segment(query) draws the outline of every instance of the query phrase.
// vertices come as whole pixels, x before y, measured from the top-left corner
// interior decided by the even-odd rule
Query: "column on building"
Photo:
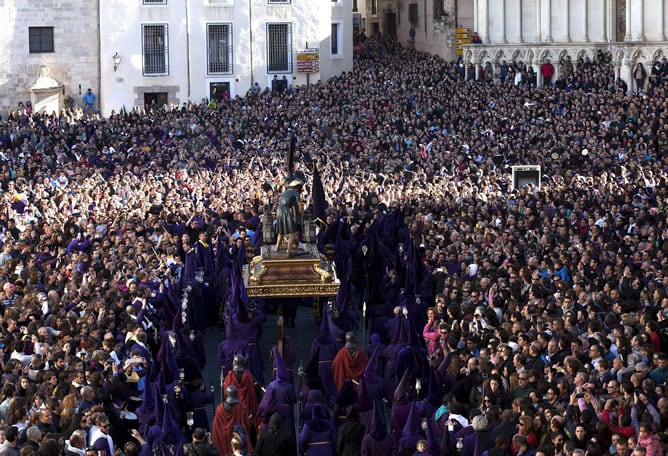
[[[503,44],[507,43],[506,32],[506,0],[501,0],[500,3],[501,10],[500,19],[500,23],[501,35],[499,40],[501,44]]]
[[[519,9],[517,17],[518,17],[519,33],[518,41],[519,43],[523,43],[524,42],[523,33],[523,0],[517,0],[517,2]]]
[[[484,7],[484,12],[483,16],[484,20],[483,34],[484,32],[483,42],[488,44],[491,43],[490,36],[489,19],[490,21],[490,0],[482,0]]]
[[[590,1],[586,0],[582,2],[583,6],[583,28],[584,26],[583,35],[583,39],[585,43],[589,42],[590,41],[589,36],[588,15],[589,11],[589,2]]]
[[[479,31],[480,12],[479,9],[479,0],[474,0],[474,9],[473,28],[473,32],[481,33]]]
[[[664,18],[665,10],[665,0],[658,0],[657,14],[658,16],[659,40],[664,41],[666,40],[665,29],[665,22]]]
[[[565,14],[565,18],[566,22],[565,26],[566,30],[566,40],[567,42],[571,42],[570,21],[570,0],[565,0],[566,9]]]
[[[551,28],[552,26],[551,22],[552,4],[552,0],[546,0],[546,8],[544,8],[545,12],[545,18],[546,30],[545,35],[544,42],[548,43],[552,42]]]
[[[541,23],[542,19],[541,14],[541,4],[542,0],[535,0],[535,8],[536,38],[536,42],[540,43],[541,41],[542,43],[542,36]]]
[[[644,0],[636,0],[636,4],[634,8],[637,12],[639,18],[637,22],[638,22],[639,29],[638,34],[636,38],[637,41],[645,41],[644,26]]]
[[[636,81],[632,81],[632,74],[631,61],[627,58],[622,59],[622,67],[620,73],[620,78],[626,82],[629,88],[629,92],[633,86]]]
[[[536,85],[537,87],[541,87],[542,83],[541,64],[538,59],[540,58],[536,55],[531,65],[532,65],[533,70],[536,75]]]
[[[632,37],[631,33],[632,27],[631,23],[632,17],[631,11],[632,1],[630,0],[626,0],[625,5],[625,32],[624,41],[631,41]]]
[[[614,2],[602,1],[601,4],[601,24],[600,41],[607,42],[609,41],[609,27],[610,21],[609,19],[611,11],[611,7],[614,6]]]

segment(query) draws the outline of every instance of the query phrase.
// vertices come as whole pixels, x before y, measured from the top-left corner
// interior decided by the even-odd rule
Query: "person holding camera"
[[[186,445],[185,452],[184,452],[186,456],[218,456],[219,453],[215,446],[212,445],[211,440],[211,434],[201,427],[197,427],[192,434],[192,443]]]

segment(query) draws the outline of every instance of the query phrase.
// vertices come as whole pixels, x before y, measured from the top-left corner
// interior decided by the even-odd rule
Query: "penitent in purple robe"
[[[217,351],[217,359],[224,372],[224,377],[231,370],[233,362],[234,356],[239,354],[246,358],[246,350],[247,342],[236,335],[235,322],[232,321],[230,317],[226,317],[226,339],[219,344]]]
[[[368,432],[363,438],[361,446],[361,456],[399,456],[399,445],[397,439],[387,432],[385,412],[384,406],[381,401],[375,401],[373,409],[373,416]]]
[[[237,320],[233,322],[238,338],[245,340],[247,344],[246,351],[246,357],[248,364],[248,368],[255,378],[260,384],[264,384],[264,365],[262,356],[259,348],[258,341],[260,336],[262,323],[264,323],[265,315],[256,309],[252,320],[246,322]]]
[[[382,440],[375,440],[369,433],[363,437],[361,448],[361,456],[399,456],[399,446],[396,439],[391,434],[387,434]]]
[[[335,342],[329,331],[329,326],[324,318],[321,327],[321,334],[313,340],[310,353],[311,357],[318,356],[318,374],[324,395],[327,403],[332,404],[335,402],[337,391],[332,372],[332,363],[337,353]]]
[[[276,368],[276,378],[268,384],[267,388],[262,400],[259,405],[259,415],[266,424],[274,412],[278,412],[284,420],[284,429],[288,429],[291,434],[294,438],[295,427],[293,410],[296,403],[297,399],[293,384],[290,381],[290,377],[285,363],[276,346],[271,350]]]
[[[333,423],[329,417],[329,413],[324,404],[314,404],[312,411],[312,419],[305,423],[299,436],[301,451],[308,456],[335,456],[336,438],[336,430]]]

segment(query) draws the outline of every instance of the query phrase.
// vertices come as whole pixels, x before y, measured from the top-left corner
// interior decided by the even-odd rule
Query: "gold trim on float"
[[[324,297],[335,296],[338,292],[340,283],[334,272],[334,265],[321,256],[270,258],[256,256],[251,261],[248,268],[248,273],[245,277],[246,292],[249,297],[267,298],[272,297]]]

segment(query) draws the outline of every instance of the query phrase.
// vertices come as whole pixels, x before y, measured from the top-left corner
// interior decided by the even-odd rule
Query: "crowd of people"
[[[357,44],[354,70],[306,87],[258,91],[211,106],[204,103],[118,113],[106,118],[66,111],[56,115],[15,110],[0,122],[1,201],[2,367],[0,455],[224,454],[391,455],[399,454],[659,456],[668,449],[667,351],[668,283],[666,251],[667,87],[662,76],[643,92],[627,93],[615,78],[610,55],[600,51],[592,61],[585,60],[561,83],[535,88],[531,80],[514,77],[524,66],[512,63],[503,79],[466,80],[462,65],[407,49],[392,40],[373,38]],[[277,189],[286,173],[282,162],[292,137],[298,138],[297,168],[308,177],[318,165],[329,210],[317,240],[322,251],[332,248],[341,285],[336,301],[324,309],[321,334],[313,343],[309,364],[298,372],[289,338],[269,356],[258,351],[265,303],[246,301],[239,267],[262,242],[261,214],[278,199]],[[207,325],[224,322],[227,334],[217,360],[223,367],[225,396],[210,424],[204,408],[215,400],[200,374],[206,363],[202,341]],[[539,181],[514,186],[512,165],[541,165]],[[271,359],[276,374],[265,383],[263,362]],[[313,182],[305,182],[302,197],[312,200]],[[362,324],[369,340],[355,340]]]

